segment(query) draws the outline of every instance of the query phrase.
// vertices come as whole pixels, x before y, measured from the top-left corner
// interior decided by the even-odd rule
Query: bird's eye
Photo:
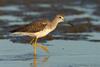
[[[58,17],[61,18],[63,17]]]

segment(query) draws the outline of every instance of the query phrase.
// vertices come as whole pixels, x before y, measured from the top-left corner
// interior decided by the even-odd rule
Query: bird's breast
[[[45,29],[41,31],[33,34],[35,35],[35,36],[39,38],[40,38],[45,36],[53,30],[50,29]]]

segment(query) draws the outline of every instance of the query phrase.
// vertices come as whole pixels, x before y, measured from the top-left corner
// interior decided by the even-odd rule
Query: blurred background
[[[40,18],[49,18],[53,16],[54,14],[59,13],[64,13],[65,17],[65,19],[64,23],[60,24],[56,30],[57,31],[54,31],[55,34],[59,34],[63,35],[67,33],[76,33],[93,32],[99,32],[100,30],[100,10],[99,12],[100,8],[100,1],[98,0],[69,0],[71,1],[67,0],[27,0],[29,1],[25,0],[0,0],[0,24],[1,30],[0,28],[1,34],[3,34],[8,31],[9,30],[10,30],[19,26],[22,24],[26,24],[31,23],[31,22]],[[67,23],[69,23],[73,24],[73,26],[69,26],[65,24]],[[6,31],[5,30],[6,28]],[[1,37],[2,39],[2,36]]]
[[[37,63],[38,66],[41,67],[41,64],[45,66],[42,67],[82,67],[80,66],[87,67],[100,67],[99,63],[100,61],[100,36],[100,0],[0,0],[0,67],[23,67],[32,67],[31,65],[34,59],[33,56],[33,52],[32,54],[33,49],[29,43],[32,38],[33,37],[26,37],[28,36],[21,37],[17,36],[13,37],[6,35],[9,34],[9,30],[15,29],[15,28],[19,27],[24,24],[28,24],[40,18],[52,18],[52,16],[58,13],[64,13],[65,17],[65,21],[63,23],[59,24],[55,31],[54,31],[46,36],[46,37],[39,39],[39,42],[43,44],[44,45],[49,47],[49,55],[50,57],[47,56],[47,53],[41,52],[43,50],[38,50],[38,54]],[[74,26],[68,26],[67,23],[70,23]],[[42,57],[43,60],[43,58],[46,60],[40,61]],[[6,62],[7,64],[4,63]],[[34,63],[33,66],[34,67]]]

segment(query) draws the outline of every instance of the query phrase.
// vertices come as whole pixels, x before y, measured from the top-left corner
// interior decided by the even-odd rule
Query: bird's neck
[[[52,19],[52,24],[56,25],[60,22],[56,19],[54,19],[53,21]]]
[[[58,24],[57,20],[53,20],[51,24],[51,27],[55,29],[56,28]]]

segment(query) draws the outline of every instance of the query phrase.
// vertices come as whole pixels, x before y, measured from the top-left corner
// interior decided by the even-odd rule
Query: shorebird
[[[44,19],[38,20],[29,24],[23,25],[23,26],[16,29],[9,31],[12,33],[16,35],[20,35],[25,36],[23,35],[28,36],[35,37],[29,42],[33,45],[34,49],[34,54],[36,54],[36,47],[39,46],[43,48],[44,50],[45,47],[38,45],[37,42],[38,38],[44,37],[45,36],[54,30],[55,30],[55,29],[59,23],[64,21],[64,16],[60,14],[59,14],[55,15],[55,16],[52,20],[46,19]],[[35,41],[34,43],[32,42]],[[46,50],[46,49],[45,48],[45,50]]]

